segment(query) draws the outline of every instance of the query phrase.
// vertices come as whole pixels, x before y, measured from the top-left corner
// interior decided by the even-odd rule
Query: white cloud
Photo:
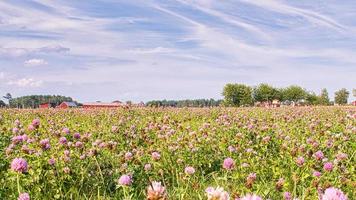
[[[247,3],[267,9],[275,12],[302,17],[310,22],[310,23],[315,24],[320,26],[324,26],[330,28],[340,31],[342,31],[346,30],[345,26],[344,26],[333,19],[332,18],[317,12],[309,10],[291,6],[285,4],[281,1],[271,0],[239,0],[246,3]]]
[[[162,47],[157,47],[155,48],[147,48],[149,49],[138,48],[130,50],[129,51],[130,53],[139,54],[159,54],[172,53],[176,50],[174,49]]]
[[[39,80],[35,80],[32,78],[21,78],[23,79],[13,80],[8,82],[8,85],[12,85],[20,87],[40,87],[43,83],[43,81]]]
[[[40,66],[49,64],[44,60],[42,59],[31,59],[26,61],[25,60],[24,65],[29,66]]]

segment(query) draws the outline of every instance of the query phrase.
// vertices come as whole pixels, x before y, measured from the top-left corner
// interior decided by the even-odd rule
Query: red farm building
[[[48,108],[52,107],[51,106],[51,104],[49,103],[43,103],[39,105],[39,108],[43,109]]]
[[[69,108],[73,108],[77,107],[77,104],[74,102],[62,102],[61,104],[56,107],[56,108],[65,109]]]
[[[41,109],[44,109],[55,108],[55,103],[50,103],[46,102],[48,103],[43,103],[39,105],[40,110]]]
[[[99,102],[92,102],[90,103],[83,103],[82,108],[89,109],[94,108],[92,109],[97,108],[116,108],[121,107],[124,105],[120,102],[107,103]]]
[[[356,106],[356,100],[352,102],[351,105]]]

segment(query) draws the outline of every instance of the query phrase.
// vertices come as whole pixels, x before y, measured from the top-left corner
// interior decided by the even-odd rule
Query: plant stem
[[[17,187],[18,193],[20,196],[21,193],[19,179],[19,175],[17,172]]]
[[[99,173],[101,177],[103,185],[105,185],[104,178],[99,164],[97,160],[96,156],[94,156],[97,167],[99,171]]]
[[[125,200],[127,200],[127,194],[126,187],[124,185],[123,188],[124,196]]]

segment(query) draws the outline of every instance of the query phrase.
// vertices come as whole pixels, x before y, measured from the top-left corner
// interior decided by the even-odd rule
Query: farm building
[[[83,108],[89,109],[92,108],[115,108],[124,106],[124,104],[120,102],[105,103],[103,102],[93,102],[89,103],[83,103],[82,109]]]
[[[39,105],[39,108],[43,108],[41,109],[46,108],[50,108],[51,107],[50,103],[43,103]]]
[[[352,102],[351,105],[356,106],[356,100]]]
[[[74,102],[62,102],[61,104],[56,107],[57,108],[59,108],[64,109],[77,107],[77,104]]]
[[[39,105],[39,108],[43,109],[54,108],[55,106],[55,104],[53,103],[43,103]]]

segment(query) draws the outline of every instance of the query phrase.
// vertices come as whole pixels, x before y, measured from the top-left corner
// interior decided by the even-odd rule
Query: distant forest
[[[55,106],[56,106],[65,101],[71,102],[74,100],[70,97],[69,97],[58,95],[33,95],[25,96],[14,98],[12,98],[11,94],[7,94],[3,97],[8,100],[9,104],[7,105],[12,108],[38,108],[40,104],[45,103],[50,103]]]

